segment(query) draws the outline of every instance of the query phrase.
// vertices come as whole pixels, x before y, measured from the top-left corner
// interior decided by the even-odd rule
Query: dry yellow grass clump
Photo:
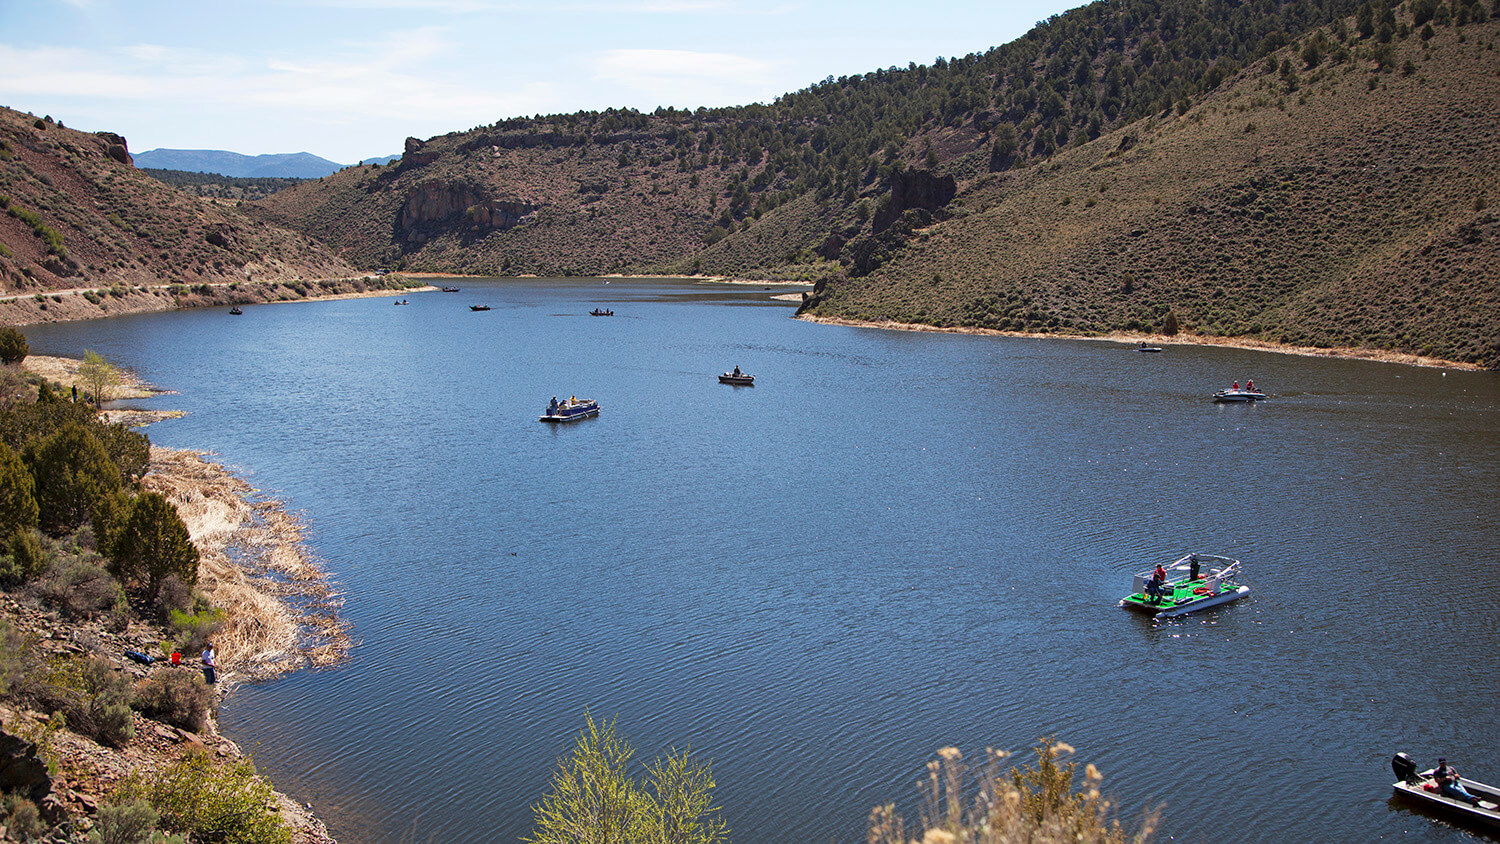
[[[324,667],[342,661],[352,643],[348,627],[336,614],[342,600],[304,544],[303,525],[276,500],[255,500],[253,487],[221,466],[205,459],[205,453],[154,447],[144,486],[167,497],[175,505],[201,555],[198,586],[213,605],[224,612],[224,629],[214,637],[222,662],[234,675],[257,680],[305,666]]]
[[[909,832],[892,804],[875,808],[870,814],[867,844],[1078,844],[1143,844],[1153,837],[1158,817],[1154,811],[1145,813],[1138,831],[1128,831],[1112,816],[1114,805],[1101,794],[1102,775],[1092,763],[1086,766],[1081,792],[1072,788],[1077,762],[1060,763],[1075,750],[1069,745],[1044,739],[1036,749],[1036,763],[1006,768],[1009,753],[987,748],[985,760],[978,768],[969,768],[957,747],[939,749],[937,759],[929,762],[920,827]]]

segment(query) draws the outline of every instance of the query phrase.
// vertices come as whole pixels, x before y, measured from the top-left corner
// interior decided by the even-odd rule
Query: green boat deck
[[[1233,583],[1221,582],[1217,591],[1195,594],[1194,590],[1200,588],[1207,590],[1207,579],[1201,578],[1196,580],[1163,584],[1161,601],[1153,603],[1150,597],[1144,593],[1133,593],[1123,600],[1123,605],[1152,612],[1158,611],[1223,592],[1227,588],[1234,589]]]

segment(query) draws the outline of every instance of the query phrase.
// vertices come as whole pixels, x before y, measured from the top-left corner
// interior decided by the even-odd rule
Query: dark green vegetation
[[[53,386],[6,367],[0,370],[0,584],[5,593],[6,616],[0,618],[0,704],[37,713],[6,721],[5,731],[25,734],[45,755],[56,730],[67,729],[108,747],[123,748],[136,741],[136,713],[186,730],[202,730],[214,696],[197,669],[160,667],[138,681],[118,668],[119,655],[100,656],[99,637],[130,633],[193,653],[212,630],[216,615],[192,588],[197,578],[199,554],[174,506],[159,494],[139,488],[150,455],[147,437],[99,419],[90,403],[64,400]],[[272,808],[270,788],[245,761],[223,763],[197,752],[162,770],[134,772],[117,786],[96,817],[105,837],[92,840],[145,841],[157,826],[203,841],[286,842],[291,833]],[[0,820],[32,841],[71,822],[56,806],[40,811],[27,795],[8,795]],[[61,650],[49,640],[67,640]]]
[[[823,282],[805,311],[822,316],[1038,332],[1156,331],[1173,318],[1181,331],[1323,346],[1364,346],[1500,366],[1495,199],[1500,141],[1492,103],[1500,101],[1495,0],[1176,2],[1095,3],[1043,22],[1022,39],[981,54],[827,80],[764,105],[725,109],[590,112],[510,120],[409,144],[393,165],[357,167],[284,191],[260,203],[269,219],[317,236],[360,265],[493,274],[702,273]]]
[[[143,167],[140,171],[155,179],[197,197],[238,201],[262,199],[271,194],[300,183],[305,179],[293,177],[239,177],[208,173]]]
[[[0,211],[0,294],[32,293],[75,287],[118,288],[134,284],[271,281],[351,275],[352,269],[309,238],[248,218],[233,208],[203,202],[147,176],[133,166],[123,138],[113,134],[76,132],[52,121],[0,108]]]

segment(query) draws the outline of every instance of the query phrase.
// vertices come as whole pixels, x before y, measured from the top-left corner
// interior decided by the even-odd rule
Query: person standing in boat
[[[1477,807],[1480,802],[1479,798],[1466,790],[1462,784],[1459,773],[1452,767],[1447,765],[1446,760],[1440,757],[1438,761],[1438,767],[1434,770],[1433,775],[1442,793],[1450,798],[1466,802]]]
[[[1195,581],[1199,580],[1200,570],[1200,564],[1196,554],[1189,555],[1190,573],[1189,581]]]
[[[736,377],[740,376],[741,372],[740,368],[736,365],[733,370],[732,375]]]

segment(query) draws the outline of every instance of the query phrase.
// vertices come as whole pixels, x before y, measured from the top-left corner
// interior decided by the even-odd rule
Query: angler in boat
[[[1402,751],[1392,758],[1391,765],[1398,781],[1393,784],[1394,793],[1461,819],[1500,830],[1500,788],[1462,777],[1444,758],[1438,758],[1438,767],[1419,772],[1417,763]]]
[[[1120,606],[1164,618],[1181,616],[1194,611],[1235,601],[1248,595],[1251,588],[1237,580],[1242,563],[1231,558],[1205,554],[1189,554],[1167,565],[1160,565],[1135,575],[1132,593],[1119,601]],[[1208,575],[1203,577],[1203,566],[1208,566]]]

